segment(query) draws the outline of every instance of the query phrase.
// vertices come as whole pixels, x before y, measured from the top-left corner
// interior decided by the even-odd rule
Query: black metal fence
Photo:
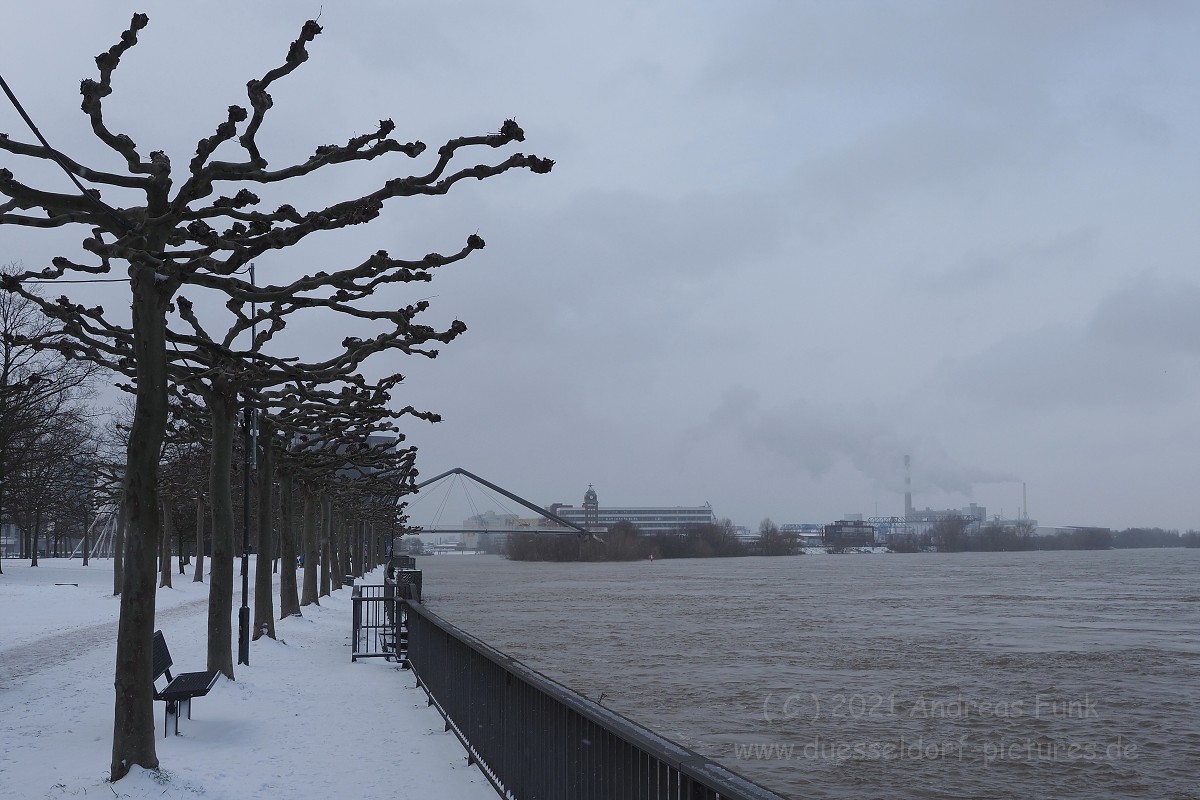
[[[625,800],[783,800],[779,795],[700,755],[653,732],[551,680],[439,618],[418,603],[402,603],[408,607],[409,663],[431,700],[466,747],[471,761],[477,763],[502,795],[517,800]]]
[[[421,601],[422,573],[418,570],[399,570],[395,579],[386,579],[383,585],[354,584],[352,591],[352,663],[360,658],[384,658],[398,661],[407,666],[407,625],[409,614],[406,601]]]
[[[423,574],[420,570],[404,568],[396,570],[394,579],[390,581],[396,585],[396,594],[399,599],[421,601],[422,597]],[[390,582],[385,579],[385,583]]]
[[[362,658],[384,657],[390,659],[395,656],[396,613],[404,610],[397,607],[394,586],[354,584],[352,591],[352,661]]]

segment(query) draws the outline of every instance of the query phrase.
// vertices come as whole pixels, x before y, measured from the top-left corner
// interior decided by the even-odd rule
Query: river
[[[427,606],[454,624],[583,694],[715,760],[790,798],[1200,798],[1200,549],[1082,552],[830,555],[585,564],[519,563],[492,556],[440,556],[421,558]]]

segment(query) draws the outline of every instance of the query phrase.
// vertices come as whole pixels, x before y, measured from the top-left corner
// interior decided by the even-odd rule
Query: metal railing
[[[635,800],[783,800],[781,796],[704,757],[649,730],[555,682],[439,618],[418,603],[402,603],[408,607],[409,662],[421,687],[468,750],[468,759],[478,765],[502,796],[516,800],[628,799]]]
[[[407,665],[407,631],[408,607],[403,601],[421,599],[421,572],[417,570],[402,570],[397,572],[397,580],[385,579],[384,585],[370,585],[354,584],[352,591],[352,663],[361,658],[374,658],[381,657]]]
[[[423,574],[421,570],[406,568],[402,568],[395,571],[394,582],[397,588],[397,595],[400,599],[422,601]],[[386,578],[385,584],[389,582]]]
[[[352,662],[360,658],[386,657],[390,659],[394,654],[394,617],[396,606],[394,587],[379,585],[365,585],[355,584],[352,589]]]

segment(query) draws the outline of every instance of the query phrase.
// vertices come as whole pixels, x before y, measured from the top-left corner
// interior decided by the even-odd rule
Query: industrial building
[[[870,547],[875,546],[875,529],[873,524],[859,520],[839,520],[824,527],[824,546],[833,548]]]
[[[965,532],[978,532],[984,525],[995,525],[1005,528],[1014,528],[1021,526],[1037,528],[1037,521],[1028,518],[1027,507],[1023,499],[1020,516],[1015,519],[1002,519],[1000,515],[988,520],[986,508],[973,503],[960,509],[935,510],[928,508],[919,511],[913,507],[911,485],[911,456],[904,455],[905,491],[904,497],[905,509],[903,520],[895,518],[885,518],[894,524],[888,526],[896,536],[913,536],[920,537],[928,535],[940,520],[953,517],[963,518],[966,522]]]
[[[785,534],[796,534],[801,547],[818,547],[824,545],[825,525],[818,523],[786,523],[780,526],[780,531]]]
[[[619,522],[627,522],[636,526],[641,532],[648,534],[677,532],[682,529],[699,525],[715,524],[717,519],[710,505],[692,507],[676,506],[672,507],[622,506],[603,507],[599,505],[597,493],[590,484],[580,507],[559,503],[552,504],[546,509],[566,521],[588,528],[608,528]]]

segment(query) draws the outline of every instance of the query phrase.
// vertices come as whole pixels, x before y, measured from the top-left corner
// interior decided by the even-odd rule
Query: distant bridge
[[[554,524],[553,526],[507,525],[497,527],[483,526],[475,528],[468,528],[462,525],[454,526],[422,526],[422,533],[466,534],[475,533],[529,533],[562,535],[573,534],[599,539],[596,534],[606,532],[606,528],[587,529],[556,515],[524,498],[482,478],[462,468],[454,468],[415,485],[417,491],[452,475],[461,475],[521,505]]]
[[[468,527],[461,525],[420,525],[420,533],[427,534],[473,534],[496,533],[527,533],[563,535],[567,534],[584,535],[593,535],[607,532],[607,527],[599,526],[581,531],[574,529],[566,530],[557,526],[531,526],[517,525],[507,526],[503,525],[493,526]]]

